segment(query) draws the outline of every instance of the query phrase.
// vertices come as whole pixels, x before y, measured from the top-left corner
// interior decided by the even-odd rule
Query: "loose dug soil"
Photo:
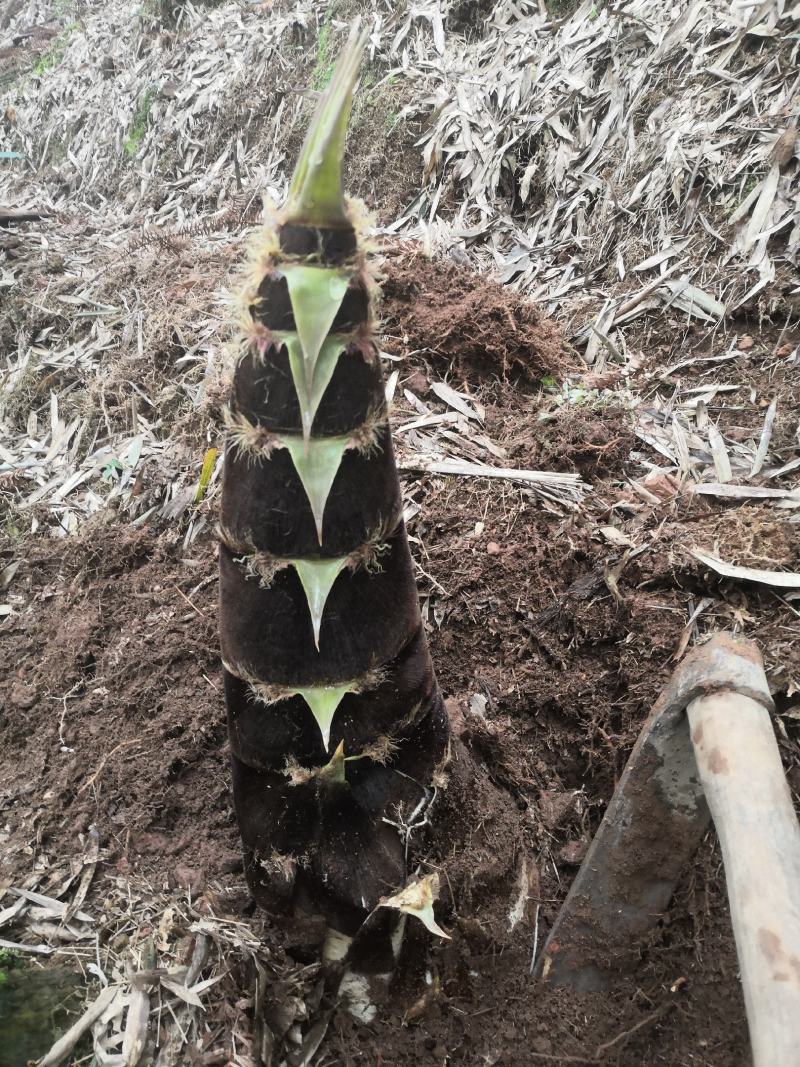
[[[745,1067],[750,1055],[720,863],[711,835],[683,880],[669,913],[642,946],[640,968],[610,994],[586,996],[542,988],[529,975],[534,942],[541,946],[648,711],[688,640],[686,616],[701,596],[712,597],[701,626],[756,632],[789,708],[800,677],[792,611],[766,592],[725,587],[686,554],[687,534],[702,548],[721,542],[742,561],[798,558],[797,526],[755,506],[736,510],[735,519],[665,482],[659,503],[645,503],[625,482],[634,421],[622,394],[608,394],[584,407],[559,405],[535,380],[562,371],[566,359],[552,327],[510,295],[447,265],[398,264],[387,285],[388,342],[417,393],[444,366],[486,406],[486,429],[518,464],[578,471],[595,486],[580,512],[547,511],[525,489],[481,482],[407,476],[405,490],[421,510],[409,527],[433,655],[456,733],[455,772],[435,803],[437,831],[415,842],[417,858],[442,872],[439,916],[453,940],[432,945],[413,934],[417,964],[406,963],[387,1011],[366,1028],[338,1011],[326,1037],[327,1062],[380,1065],[596,1063]],[[90,824],[100,829],[105,877],[133,874],[222,900],[235,918],[250,917],[231,803],[215,616],[216,548],[210,537],[183,548],[183,527],[129,528],[107,513],[67,540],[33,538],[4,548],[1,563],[21,559],[13,587],[20,612],[3,623],[0,740],[0,827],[4,840],[0,878],[15,882],[39,859],[76,856]],[[278,971],[306,962],[268,917],[254,917]],[[780,738],[793,790],[799,787],[796,720],[789,716]],[[508,917],[527,869],[530,898],[512,932]],[[632,559],[603,533],[612,521],[630,544],[649,547]],[[476,332],[484,314],[493,320],[491,335]],[[428,999],[404,1017],[427,988]],[[102,876],[92,890],[102,900]]]
[[[509,376],[513,381],[537,382],[543,375],[559,375],[568,365],[562,340],[554,324],[540,314],[536,307],[511,290],[485,283],[477,284],[474,272],[447,261],[431,261],[415,254],[391,257],[382,284],[386,313],[384,326],[388,351],[394,351],[398,345],[418,357],[427,355],[437,372],[452,371],[484,377]]]

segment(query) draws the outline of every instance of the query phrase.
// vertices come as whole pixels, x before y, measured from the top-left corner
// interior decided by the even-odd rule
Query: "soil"
[[[334,1015],[323,1047],[328,1063],[384,1065],[595,1063],[745,1067],[750,1054],[720,859],[710,833],[665,915],[642,948],[638,969],[605,994],[580,995],[544,987],[530,976],[533,947],[542,945],[644,720],[689,639],[686,620],[702,596],[713,599],[697,623],[700,631],[728,628],[759,637],[781,709],[790,709],[800,684],[795,612],[769,592],[721,582],[686,553],[688,541],[709,549],[720,545],[740,563],[797,565],[799,529],[780,512],[748,506],[733,510],[683,493],[664,478],[654,504],[632,492],[628,479],[634,420],[624,392],[610,392],[577,407],[558,403],[545,379],[564,376],[572,360],[552,324],[512,294],[449,264],[416,260],[387,264],[386,298],[387,349],[403,358],[401,379],[422,393],[428,377],[450,367],[452,385],[465,388],[485,405],[487,431],[516,464],[575,471],[594,486],[579,511],[545,508],[524,488],[406,473],[404,491],[421,509],[409,528],[433,656],[457,737],[454,770],[434,813],[437,829],[415,845],[419,860],[443,874],[438,918],[453,940],[433,943],[414,936],[417,962],[401,969],[390,1004],[374,1023],[362,1027],[341,1011]],[[269,948],[275,972],[297,968],[298,956],[268,917],[251,917],[231,803],[216,624],[216,545],[209,534],[184,548],[184,526],[173,523],[133,529],[106,511],[68,539],[32,537],[1,547],[0,564],[21,560],[13,585],[18,610],[0,628],[0,829],[4,840],[0,879],[13,881],[37,862],[80,855],[90,824],[99,829],[104,866],[91,891],[101,899],[106,881],[127,873],[223,900],[231,915],[255,922]],[[800,788],[799,725],[791,715],[781,719],[779,738],[792,790]],[[513,932],[507,918],[523,870],[527,870],[530,900]],[[688,355],[674,348],[647,357],[641,375]],[[632,558],[603,531],[612,525],[643,552]]]
[[[484,379],[501,377],[530,384],[547,375],[558,376],[568,365],[563,341],[554,323],[542,315],[535,306],[511,290],[492,285],[475,285],[475,273],[447,260],[426,260],[418,254],[393,255],[381,281],[386,310],[384,325],[385,342],[389,351],[402,350],[418,358],[428,356],[434,368],[440,373],[447,370]]]

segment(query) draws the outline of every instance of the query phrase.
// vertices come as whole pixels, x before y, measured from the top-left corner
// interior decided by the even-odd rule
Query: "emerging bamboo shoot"
[[[430,780],[448,745],[447,720],[427,649],[406,535],[374,327],[375,286],[366,264],[361,209],[342,195],[341,162],[355,79],[366,37],[353,31],[307,134],[284,208],[257,236],[241,301],[241,337],[230,402],[220,525],[220,625],[236,810],[245,851],[247,877],[257,901],[270,909],[303,907],[324,916],[331,931],[351,939],[384,896],[400,889],[406,878],[406,844],[397,827],[431,795]],[[381,959],[374,969],[390,969],[391,960]]]

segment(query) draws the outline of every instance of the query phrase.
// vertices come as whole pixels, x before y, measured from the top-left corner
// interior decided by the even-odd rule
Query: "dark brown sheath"
[[[448,727],[421,620],[384,397],[384,382],[373,334],[373,290],[348,205],[331,226],[297,217],[290,204],[274,225],[260,233],[254,251],[255,272],[244,295],[245,323],[231,394],[220,522],[220,630],[232,760],[235,807],[244,845],[248,882],[257,901],[269,909],[303,906],[323,915],[331,928],[352,937],[381,899],[402,886],[408,874],[400,827],[429,795],[432,776],[447,749]],[[312,340],[309,325],[331,299],[332,317],[322,349]],[[317,484],[322,470],[335,472],[326,491]]]

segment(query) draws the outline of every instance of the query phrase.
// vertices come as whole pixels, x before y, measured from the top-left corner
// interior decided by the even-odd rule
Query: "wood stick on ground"
[[[8,227],[9,225],[32,221],[39,221],[46,217],[43,213],[35,211],[21,211],[0,207],[0,227]]]
[[[667,908],[678,881],[706,831],[710,817],[689,733],[685,710],[694,701],[716,691],[743,693],[767,709],[773,707],[760,654],[754,643],[721,632],[688,654],[677,668],[645,724],[601,824],[553,926],[536,968],[545,980],[584,991],[607,988],[619,973],[638,966],[642,938]]]
[[[717,832],[723,856],[732,922],[738,955],[755,1067],[795,1063],[800,1045],[800,833],[768,711],[758,702],[729,690],[696,699],[688,706],[688,718],[700,777]]]

